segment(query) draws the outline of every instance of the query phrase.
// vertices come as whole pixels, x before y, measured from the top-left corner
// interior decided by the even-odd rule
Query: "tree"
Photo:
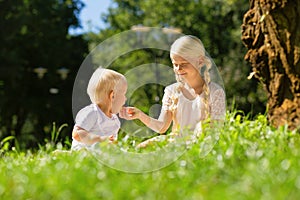
[[[192,1],[180,0],[175,1],[165,0],[138,1],[134,0],[114,0],[114,6],[110,8],[108,13],[103,16],[103,20],[108,24],[108,28],[100,31],[98,36],[91,34],[89,37],[93,47],[112,35],[122,31],[130,30],[133,25],[141,24],[145,26],[156,27],[177,27],[181,28],[184,34],[191,34],[199,37],[205,45],[206,49],[213,58],[217,65],[224,80],[227,97],[227,101],[231,102],[235,101],[235,106],[246,113],[252,112],[254,114],[265,112],[265,104],[266,98],[259,83],[252,79],[248,81],[247,77],[251,71],[247,64],[242,58],[246,50],[241,41],[241,33],[240,26],[242,23],[242,18],[248,7],[248,0],[233,0],[229,1],[211,0]],[[151,62],[151,55],[143,59],[134,61]],[[162,58],[171,66],[168,55],[164,54]],[[120,62],[120,66],[124,65]]]
[[[254,76],[262,82],[268,95],[268,100],[267,104],[268,110],[268,117],[271,123],[277,127],[286,124],[292,129],[299,128],[300,124],[300,25],[299,21],[300,17],[300,0],[250,0],[250,10],[244,16],[244,20],[242,28],[242,39],[245,45],[249,49],[244,59],[251,63]]]
[[[80,0],[50,0],[46,1],[38,0],[12,0],[10,1],[0,1],[0,24],[3,28],[0,33],[0,56],[1,60],[0,69],[0,117],[0,138],[10,135],[15,136],[21,144],[21,147],[32,147],[43,141],[46,136],[44,132],[50,132],[52,127],[52,123],[56,122],[58,126],[64,123],[73,124],[71,101],[72,86],[75,78],[76,72],[84,58],[84,55],[87,51],[87,45],[81,36],[71,36],[67,33],[70,26],[79,26],[78,15],[83,5]],[[66,67],[70,69],[67,79],[61,80],[56,71],[62,67]],[[33,69],[41,66],[48,69],[47,74],[41,79],[39,79]],[[51,87],[59,88],[59,93],[55,94],[48,92]],[[70,135],[70,131],[64,134]]]

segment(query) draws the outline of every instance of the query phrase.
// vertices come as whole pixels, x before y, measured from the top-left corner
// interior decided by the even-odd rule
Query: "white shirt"
[[[190,130],[195,130],[196,126],[199,126],[204,119],[206,119],[206,114],[205,112],[206,108],[204,96],[204,91],[199,95],[195,94],[193,89],[186,84],[184,86],[187,90],[196,95],[196,98],[191,100],[191,99],[186,98],[180,90],[178,90],[179,83],[175,83],[166,87],[164,95],[162,102],[163,104],[162,109],[166,111],[168,110],[170,111],[175,110],[175,118],[173,121],[173,131],[179,127],[181,131],[186,128]],[[209,90],[210,94],[208,102],[208,109],[210,114],[210,118],[217,120],[224,119],[226,110],[226,106],[225,93],[222,87],[212,82],[209,84]],[[199,129],[202,127],[196,127]]]
[[[90,104],[79,111],[76,117],[75,121],[75,125],[84,129],[90,133],[97,135],[104,136],[109,136],[114,135],[115,139],[117,136],[117,134],[120,128],[120,122],[118,117],[114,114],[113,113],[111,118],[110,118],[104,114],[102,110],[95,104]],[[79,142],[73,138],[71,150],[78,150],[84,147],[87,148],[92,146],[88,145],[87,145],[83,143]]]

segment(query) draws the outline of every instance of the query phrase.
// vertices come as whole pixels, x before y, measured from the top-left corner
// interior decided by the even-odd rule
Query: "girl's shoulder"
[[[212,93],[216,91],[221,90],[225,92],[223,87],[218,84],[214,82],[210,82],[209,85],[210,92]]]
[[[174,92],[177,90],[181,83],[177,82],[175,83],[174,83],[165,87],[165,91]]]
[[[213,101],[217,99],[221,100],[225,102],[226,100],[226,96],[224,88],[218,84],[213,82],[212,81],[209,85],[210,95],[210,99]]]

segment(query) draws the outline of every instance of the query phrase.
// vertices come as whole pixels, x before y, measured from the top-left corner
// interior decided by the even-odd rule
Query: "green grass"
[[[202,157],[200,148],[203,142],[201,139],[190,147],[175,161],[162,169],[144,173],[128,173],[116,170],[109,167],[87,151],[52,153],[53,146],[49,145],[34,153],[29,152],[5,151],[1,157],[0,166],[0,199],[127,199],[264,199],[298,199],[300,195],[300,135],[295,131],[289,131],[287,127],[273,128],[269,126],[265,117],[261,115],[254,120],[249,120],[235,112],[228,114],[224,127],[220,130],[219,139],[212,149],[206,156]],[[123,165],[131,164],[124,159]],[[150,163],[142,163],[146,165]]]

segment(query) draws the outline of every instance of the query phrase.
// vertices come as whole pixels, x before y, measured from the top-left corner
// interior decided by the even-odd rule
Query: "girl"
[[[206,52],[201,41],[197,37],[188,35],[178,38],[172,45],[170,51],[170,57],[173,64],[173,68],[177,82],[166,87],[164,93],[161,112],[158,119],[153,119],[135,107],[128,107],[121,110],[120,117],[130,120],[134,119],[138,119],[151,129],[159,133],[166,133],[172,122],[172,133],[182,133],[182,131],[187,129],[193,131],[197,134],[201,133],[201,122],[206,119],[210,118],[212,120],[223,120],[225,116],[225,92],[221,84],[218,84],[218,74],[217,68],[212,60]]]

